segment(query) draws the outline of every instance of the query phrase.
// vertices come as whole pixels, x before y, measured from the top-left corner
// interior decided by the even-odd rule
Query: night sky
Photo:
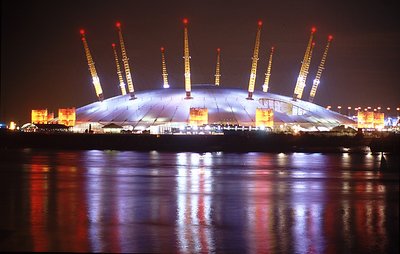
[[[1,0],[1,110],[0,121],[7,122],[13,120],[22,125],[30,120],[31,109],[46,108],[57,115],[58,108],[79,107],[97,101],[79,32],[82,28],[86,30],[86,36],[106,98],[119,95],[118,79],[111,44],[118,39],[115,22],[120,20],[129,59],[135,90],[140,91],[162,87],[160,46],[165,46],[168,75],[171,87],[184,89],[183,50],[183,17],[189,18],[189,36],[192,83],[214,83],[216,48],[221,47],[221,85],[225,87],[243,88],[247,90],[258,19],[263,21],[256,85],[256,90],[262,90],[270,47],[276,46],[270,81],[270,92],[292,97],[312,25],[318,28],[314,38],[316,43],[303,99],[307,100],[329,34],[334,36],[328,55],[324,72],[314,102],[322,106],[332,105],[394,108],[400,106],[400,49],[399,8],[395,6],[395,1],[252,1],[103,1],[25,1]]]

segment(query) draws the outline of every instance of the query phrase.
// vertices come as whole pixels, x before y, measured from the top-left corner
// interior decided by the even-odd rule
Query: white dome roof
[[[169,123],[188,123],[190,108],[208,108],[208,124],[235,124],[243,126],[255,126],[255,116],[257,108],[270,108],[274,110],[274,124],[297,124],[305,128],[331,128],[340,125],[352,125],[356,123],[345,116],[329,110],[312,103],[300,100],[295,101],[289,97],[258,91],[253,92],[253,100],[246,99],[248,92],[243,89],[237,89],[217,87],[213,85],[194,85],[191,93],[192,99],[185,99],[185,91],[181,89],[161,89],[136,92],[136,99],[130,100],[130,95],[122,95],[113,97],[100,102],[95,102],[77,109],[76,113],[77,123],[85,123],[92,122],[105,124],[114,123],[121,125],[130,125],[136,128],[146,129],[152,126],[161,125]]]

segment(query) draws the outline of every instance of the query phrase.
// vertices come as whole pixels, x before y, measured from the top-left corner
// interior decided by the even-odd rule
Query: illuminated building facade
[[[257,108],[256,111],[256,127],[262,128],[266,127],[273,128],[274,123],[273,116],[273,109],[267,108],[268,109],[262,108]]]
[[[48,118],[48,110],[46,109],[36,109],[31,111],[31,123],[36,124],[47,124],[49,119]]]
[[[190,125],[194,125],[199,126],[208,124],[208,109],[206,108],[190,108],[190,119],[189,121]]]
[[[363,129],[380,129],[384,128],[385,123],[384,122],[384,113],[368,111],[363,112],[359,110],[357,117],[357,127]]]
[[[61,124],[68,126],[73,126],[75,125],[76,117],[76,112],[75,108],[64,108],[58,110],[58,123]]]

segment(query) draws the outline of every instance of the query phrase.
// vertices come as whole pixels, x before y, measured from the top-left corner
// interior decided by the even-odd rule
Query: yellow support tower
[[[309,102],[313,102],[314,98],[316,94],[317,89],[320,82],[320,80],[327,56],[328,50],[330,46],[331,40],[332,42],[333,36],[329,34],[327,44],[324,51],[320,64],[318,68],[316,76],[314,80],[313,81],[313,85],[310,94],[309,98]]]
[[[315,31],[316,33],[316,29],[314,26],[311,30],[311,32],[307,47],[302,63],[299,75],[296,84],[294,92],[293,97],[294,100],[299,99],[301,99],[302,95],[305,85],[306,78],[308,73],[308,69],[310,64],[312,50],[313,44],[313,38]]]
[[[117,72],[119,80],[119,85],[121,90],[121,94],[123,95],[126,95],[126,86],[123,80],[123,78],[119,63],[117,52],[115,46],[116,46],[115,43],[112,43],[112,46],[114,54],[116,64]]]
[[[304,89],[306,81],[307,76],[309,72],[309,69],[312,57],[313,50],[315,46],[315,42],[313,42],[311,46],[307,61],[306,65],[305,66],[305,71],[306,75],[304,77],[303,84],[304,84],[302,92],[303,90],[304,92]]]
[[[263,92],[268,92],[269,85],[269,81],[271,73],[272,61],[274,51],[274,47],[271,47],[270,55],[269,57],[269,61],[267,69],[267,72],[265,74],[265,79],[263,87]]]
[[[170,87],[168,83],[168,76],[166,67],[165,54],[165,48],[163,47],[161,47],[161,52],[162,64],[162,68],[163,84],[163,88],[168,88]]]
[[[220,69],[220,48],[217,48],[217,61],[216,68],[215,81],[215,85],[218,86],[220,85],[220,76],[221,78]]]
[[[85,36],[85,32],[82,28],[80,31],[81,37],[83,43],[86,56],[90,72],[92,77],[92,81],[95,89],[96,94],[99,100],[99,101],[103,101],[104,98],[102,89],[99,78],[96,71],[94,62],[89,49],[87,41]]]
[[[251,100],[253,99],[252,96],[254,91],[256,76],[257,67],[257,63],[259,59],[258,57],[259,53],[260,40],[260,36],[262,24],[262,21],[258,21],[258,25],[256,37],[254,50],[252,60],[252,65],[249,83],[248,91],[248,95],[247,99]]]
[[[128,86],[128,90],[132,100],[136,98],[134,92],[134,87],[131,75],[129,64],[129,59],[127,55],[126,49],[124,44],[123,35],[122,37],[121,23],[117,21],[116,25],[118,32],[121,50],[122,59],[125,71],[126,78]]]
[[[190,64],[189,46],[188,37],[188,19],[186,18],[183,19],[184,29],[184,63],[185,71],[184,75],[185,79],[185,83],[186,99],[191,99],[191,83]]]

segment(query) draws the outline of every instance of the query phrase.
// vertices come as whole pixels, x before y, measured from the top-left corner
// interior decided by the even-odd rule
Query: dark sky
[[[221,86],[247,89],[258,18],[263,21],[256,85],[256,90],[261,90],[270,46],[276,46],[270,81],[270,92],[288,96],[292,96],[311,28],[316,25],[315,48],[303,99],[308,99],[308,95],[329,34],[334,36],[328,55],[326,64],[314,102],[320,105],[367,106],[398,107],[400,103],[399,75],[400,65],[400,47],[399,10],[394,1],[273,1],[259,0],[229,1],[190,0],[184,1],[74,1],[70,0],[44,1],[39,0],[29,1],[1,0],[1,111],[0,121],[7,122],[13,120],[21,124],[29,122],[31,109],[46,108],[57,113],[58,108],[79,107],[97,101],[80,38],[79,29],[84,28],[106,99],[119,94],[118,81],[111,43],[117,42],[116,21],[121,21],[136,92],[162,87],[160,47],[165,46],[170,85],[183,88],[183,31],[182,18],[187,17],[189,21],[189,42],[190,46],[192,83],[213,83],[215,71],[215,48],[221,47]]]

